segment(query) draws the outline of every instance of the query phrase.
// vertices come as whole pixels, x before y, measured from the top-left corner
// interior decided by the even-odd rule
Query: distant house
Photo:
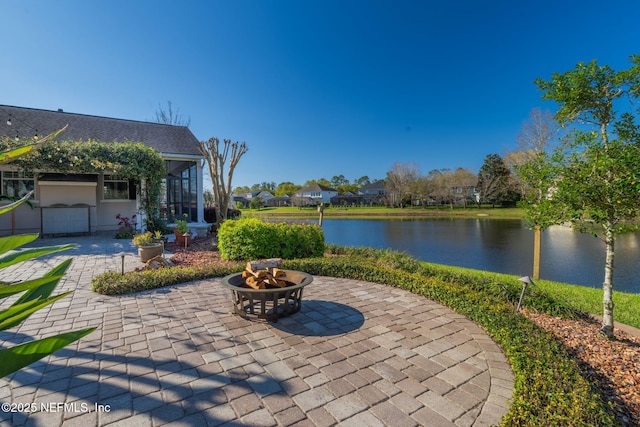
[[[287,195],[280,197],[275,197],[271,192],[264,190],[259,191],[255,191],[246,193],[234,194],[232,200],[232,204],[235,206],[237,202],[241,202],[244,208],[249,208],[251,200],[255,197],[259,197],[262,201],[262,206],[267,207],[274,207],[291,206],[291,201],[289,196]]]
[[[313,184],[297,191],[294,196],[295,200],[293,201],[299,206],[304,206],[313,205],[321,203],[329,203],[332,197],[338,196],[338,190],[318,184]]]
[[[129,141],[142,143],[158,151],[165,161],[166,171],[161,197],[162,215],[171,223],[177,218],[186,217],[192,229],[196,230],[207,226],[204,220],[202,156],[199,151],[199,142],[188,127],[64,112],[0,105],[0,136],[19,138],[47,135],[68,125],[67,130],[56,137],[58,141],[85,141],[90,139],[108,143]],[[54,171],[19,171],[10,165],[0,165],[0,192],[5,195],[19,196],[34,189],[33,210],[25,206],[19,207],[15,215],[0,215],[0,234],[8,234],[16,232],[37,232],[44,234],[91,233],[97,231],[117,230],[118,226],[116,215],[131,217],[137,213],[137,228],[141,227],[142,223],[136,191],[139,180],[124,179],[118,176],[103,174],[71,173],[61,174]]]
[[[231,196],[231,206],[236,207],[239,202],[241,204],[243,208],[248,208],[250,204],[250,200],[249,200],[245,197],[242,195],[239,195],[235,194]]]
[[[387,194],[385,187],[384,181],[379,180],[372,183],[366,185],[362,187],[358,190],[358,194],[362,196],[361,204],[368,205],[383,205],[385,201]]]

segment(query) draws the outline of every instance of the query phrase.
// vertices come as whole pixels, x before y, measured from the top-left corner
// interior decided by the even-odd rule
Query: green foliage
[[[175,222],[175,231],[179,233],[184,234],[189,230],[188,225],[188,221],[185,219],[176,219]],[[187,214],[184,214],[184,217],[187,218]]]
[[[511,173],[504,161],[498,154],[491,154],[486,156],[485,160],[479,171],[478,176],[477,184],[480,194],[480,198],[479,203],[491,203],[491,205],[514,204],[519,197],[512,188]]]
[[[120,143],[114,142],[101,142],[93,140],[83,141],[52,141],[50,137],[36,148],[20,158],[12,159],[12,163],[27,171],[41,170],[65,173],[102,173],[113,174],[136,180],[145,179],[144,191],[140,192],[140,200],[142,209],[151,218],[159,217],[159,204],[161,189],[161,182],[165,175],[164,161],[159,153],[153,149],[141,143],[127,142]],[[9,140],[0,141],[0,149],[7,148],[13,143]]]
[[[37,279],[9,284],[0,282],[0,300],[22,293],[9,307],[0,310],[0,331],[16,327],[37,311],[68,295],[70,292],[51,296],[70,264],[71,260],[67,260],[52,269],[42,277]],[[81,330],[60,334],[46,338],[32,341],[11,347],[0,348],[0,377],[6,376],[46,356],[92,332],[96,328],[86,328]],[[40,248],[19,249],[20,247],[38,238],[37,234],[0,237],[0,269],[20,262],[71,248],[73,245],[63,245]],[[0,157],[5,160],[12,160],[30,150],[8,150]],[[26,202],[33,195],[31,191],[21,199],[4,208],[0,214],[4,213]]]
[[[556,118],[562,125],[577,125],[550,158],[539,157],[531,168],[525,167],[522,176],[526,183],[538,189],[539,201],[529,200],[530,206],[527,210],[533,221],[540,221],[540,225],[568,222],[579,232],[588,232],[601,238],[605,243],[605,257],[603,291],[603,333],[613,337],[614,326],[613,305],[614,248],[616,236],[626,230],[627,221],[636,219],[640,213],[640,173],[638,167],[640,163],[640,127],[633,113],[635,102],[640,95],[640,56],[632,56],[631,61],[633,65],[629,70],[616,72],[607,65],[601,66],[594,60],[588,64],[580,63],[574,69],[562,74],[556,72],[548,82],[538,78],[535,83],[544,91],[543,98],[557,102],[559,107]],[[626,103],[620,110],[624,113],[616,111],[620,102]],[[589,125],[592,131],[584,130],[583,125]],[[540,203],[540,197],[549,199]]]
[[[218,244],[222,258],[230,260],[244,260],[279,257],[284,258],[301,258],[317,256],[321,256],[324,250],[324,235],[321,228],[314,225],[310,225],[279,223],[266,223],[254,217],[235,221],[227,221],[221,225],[218,231]]]
[[[287,260],[284,264],[284,268],[302,270],[315,275],[344,277],[396,286],[427,297],[451,308],[481,325],[504,350],[515,374],[514,392],[509,410],[502,421],[502,425],[546,426],[551,425],[577,425],[604,426],[615,425],[612,408],[607,405],[589,381],[583,377],[578,366],[558,340],[515,311],[512,302],[507,302],[483,288],[474,289],[467,284],[460,284],[430,276],[425,272],[411,273],[378,265],[374,251],[366,251],[366,257],[357,256]],[[379,254],[381,259],[386,259],[389,255]],[[346,250],[352,254],[358,251]]]
[[[258,210],[262,208],[264,204],[263,200],[260,197],[256,196],[252,198],[249,205],[250,209],[256,209]]]
[[[372,262],[379,267],[391,269],[396,269],[412,273],[418,273],[424,276],[436,279],[442,282],[464,286],[470,289],[488,294],[512,305],[517,305],[522,287],[516,277],[509,275],[422,262],[418,261],[404,253],[393,251],[359,247],[355,248],[332,245],[327,245],[326,252],[333,254],[362,258]],[[523,305],[532,310],[539,311],[565,318],[574,319],[584,316],[583,312],[574,308],[567,302],[558,296],[553,296],[538,287],[528,287]]]
[[[124,275],[114,272],[107,272],[92,279],[92,289],[98,293],[108,295],[119,295],[160,288],[167,286],[185,283],[191,281],[205,279],[213,277],[221,277],[241,271],[244,267],[240,262],[236,266],[224,267],[205,266],[197,268],[189,267],[177,267],[131,272]]]
[[[152,232],[148,231],[146,232],[137,234],[133,237],[132,242],[135,246],[149,246],[153,244],[153,237]]]

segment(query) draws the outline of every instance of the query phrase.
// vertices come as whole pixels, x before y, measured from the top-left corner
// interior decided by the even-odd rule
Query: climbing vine
[[[133,179],[140,183],[144,180],[144,186],[138,185],[141,207],[150,220],[159,217],[161,186],[161,182],[165,175],[165,166],[161,155],[155,150],[141,143],[136,143],[131,141],[107,143],[94,140],[85,141],[47,141],[30,153],[12,162],[12,164],[26,171],[41,171],[65,173],[110,174],[118,175],[128,179]],[[7,139],[3,139],[0,143],[0,150],[16,144]]]

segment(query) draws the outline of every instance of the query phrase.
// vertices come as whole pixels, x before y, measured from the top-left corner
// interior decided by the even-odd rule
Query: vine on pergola
[[[85,141],[47,141],[30,153],[10,163],[24,170],[30,172],[40,171],[66,173],[107,174],[117,175],[140,182],[144,180],[145,186],[138,185],[141,207],[150,219],[159,217],[161,185],[165,174],[164,160],[156,150],[143,144],[130,141],[109,143],[92,140]],[[14,148],[18,145],[25,145],[5,138],[0,145],[0,149]]]

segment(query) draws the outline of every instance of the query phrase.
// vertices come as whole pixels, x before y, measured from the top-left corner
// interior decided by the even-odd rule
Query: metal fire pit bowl
[[[223,285],[231,290],[233,299],[234,312],[242,317],[263,319],[270,321],[277,322],[278,317],[282,317],[290,315],[297,312],[301,309],[303,288],[312,282],[313,278],[311,275],[302,272],[289,270],[282,270],[288,273],[303,275],[304,279],[298,284],[292,284],[291,286],[270,288],[266,289],[254,289],[245,285],[245,280],[242,276],[242,273],[238,273],[227,276],[222,279]]]

